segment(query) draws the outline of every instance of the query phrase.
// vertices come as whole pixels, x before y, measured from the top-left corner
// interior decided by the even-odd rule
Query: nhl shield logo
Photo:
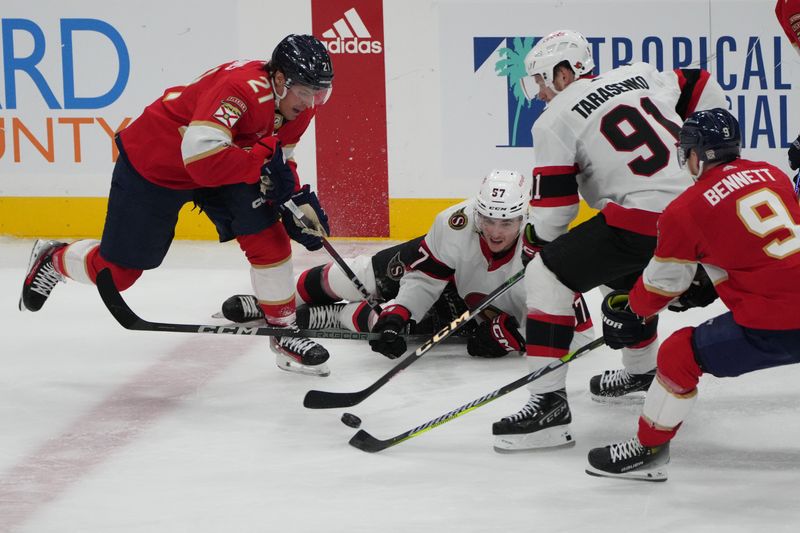
[[[465,212],[465,208],[461,208],[450,216],[448,223],[450,227],[455,230],[460,230],[467,226],[468,218]]]

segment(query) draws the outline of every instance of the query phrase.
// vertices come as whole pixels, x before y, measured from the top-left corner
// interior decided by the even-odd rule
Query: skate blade
[[[572,436],[568,425],[550,428],[529,434],[517,434],[495,435],[494,450],[499,453],[514,453],[522,451],[526,451],[572,447],[576,443]]]
[[[609,405],[634,405],[643,403],[646,395],[646,391],[635,391],[622,396],[600,396],[589,393],[592,400],[597,403]]]
[[[590,466],[585,469],[586,473],[592,476],[599,477],[623,479],[637,481],[660,482],[665,482],[668,478],[668,474],[664,464],[650,469],[636,470],[618,474],[603,471]]]
[[[326,363],[323,363],[319,365],[303,365],[283,355],[278,355],[276,358],[276,364],[279,369],[289,372],[307,375],[322,377],[330,376],[330,370]]]

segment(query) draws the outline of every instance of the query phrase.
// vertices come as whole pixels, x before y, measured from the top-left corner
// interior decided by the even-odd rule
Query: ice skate
[[[518,413],[504,418],[493,424],[492,431],[495,436],[494,447],[496,451],[503,452],[574,445],[574,441],[570,432],[571,413],[567,400],[565,389],[543,394],[531,394],[527,403]]]
[[[592,400],[603,403],[639,400],[643,399],[655,376],[655,369],[644,374],[632,374],[623,369],[604,371],[602,375],[593,376],[590,381],[590,391]]]
[[[329,358],[329,353],[323,346],[311,339],[303,337],[284,337],[274,336],[270,340],[271,347],[276,354],[276,365],[282,370],[304,374],[324,377],[331,373],[326,363]],[[286,329],[298,330],[296,326],[292,326]]]
[[[339,317],[340,313],[346,304],[342,303],[335,303],[324,305],[302,305],[298,306],[296,311],[297,319],[297,325],[302,329],[343,329],[344,327]]]
[[[645,447],[639,441],[637,436],[626,441],[603,447],[591,449],[588,455],[589,466],[586,470],[586,473],[594,476],[620,478],[647,481],[667,481],[666,465],[670,458],[668,442],[656,447]]]
[[[224,318],[235,323],[244,323],[264,319],[263,311],[259,305],[256,297],[252,295],[234,295],[225,300],[222,305],[221,313],[217,313],[212,316],[215,318]]]
[[[19,310],[39,311],[47,300],[56,284],[66,279],[54,269],[52,258],[53,253],[67,245],[63,242],[39,239],[35,242],[31,253],[19,303]]]

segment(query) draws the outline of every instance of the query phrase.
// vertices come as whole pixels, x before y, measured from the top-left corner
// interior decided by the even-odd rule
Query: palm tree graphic
[[[498,52],[501,58],[495,65],[495,70],[499,76],[504,76],[508,77],[508,82],[512,89],[517,105],[512,130],[511,146],[516,146],[516,138],[520,114],[523,108],[532,106],[532,102],[527,100],[523,92],[521,81],[527,74],[525,69],[524,60],[527,54],[533,47],[535,39],[531,37],[515,37],[512,42],[512,48],[505,47],[501,48]]]

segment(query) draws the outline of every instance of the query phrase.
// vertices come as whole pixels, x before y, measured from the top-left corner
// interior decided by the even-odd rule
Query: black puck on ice
[[[359,428],[361,424],[361,419],[357,416],[350,413],[345,412],[341,417],[341,421],[346,425],[353,428]]]

